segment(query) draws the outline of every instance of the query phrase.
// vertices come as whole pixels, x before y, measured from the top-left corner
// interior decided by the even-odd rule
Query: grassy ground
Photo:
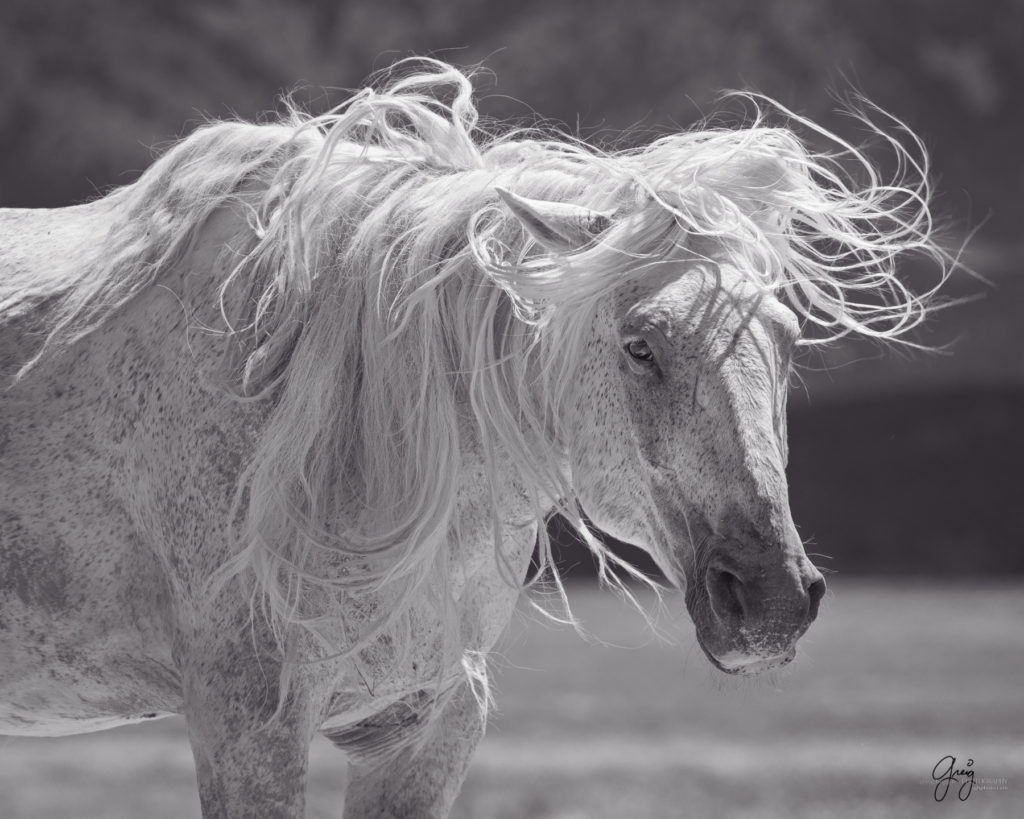
[[[504,647],[497,672],[498,710],[454,811],[458,819],[677,817],[869,819],[873,817],[1024,817],[1024,589],[1019,585],[922,585],[838,581],[796,664],[773,679],[744,684],[712,674],[680,618],[665,618],[683,647],[652,642],[641,620],[608,595],[581,586],[572,591],[577,611],[594,634],[621,647],[599,646],[525,616],[518,618]],[[6,819],[62,819],[199,816],[190,753],[180,719],[62,740],[0,739],[0,815]],[[344,788],[343,757],[319,740],[312,750],[309,816],[338,816]],[[973,759],[977,783],[968,801],[934,802],[931,770],[947,754]],[[1006,779],[1004,789],[985,788],[980,779]]]

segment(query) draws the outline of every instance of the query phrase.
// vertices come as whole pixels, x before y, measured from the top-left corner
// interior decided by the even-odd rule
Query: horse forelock
[[[883,181],[862,153],[833,137],[847,159],[812,152],[788,128],[770,127],[760,118],[740,129],[701,130],[664,137],[643,148],[608,153],[567,137],[528,131],[481,136],[469,78],[450,66],[427,62],[430,69],[358,95],[327,114],[312,118],[294,111],[278,125],[212,124],[172,148],[138,182],[122,191],[125,217],[112,231],[110,259],[93,261],[58,313],[42,355],[58,351],[93,329],[187,253],[211,212],[231,201],[242,203],[249,227],[243,254],[220,284],[222,312],[230,330],[242,341],[241,395],[272,395],[273,411],[237,491],[239,552],[215,581],[249,570],[280,638],[294,627],[325,637],[323,654],[355,654],[383,633],[407,634],[411,600],[424,591],[447,603],[441,617],[449,666],[480,646],[460,626],[449,592],[451,556],[465,549],[455,514],[467,447],[483,459],[492,502],[494,547],[511,584],[522,583],[506,568],[498,494],[510,469],[540,524],[542,555],[551,560],[542,520],[555,503],[581,528],[602,565],[615,559],[584,530],[565,468],[567,428],[591,321],[600,302],[624,282],[697,251],[728,260],[831,337],[851,332],[897,339],[925,318],[930,294],[914,295],[895,277],[895,255],[914,250],[944,258],[932,240],[924,153],[888,138],[906,178]],[[617,212],[611,226],[586,247],[556,258],[536,244],[496,196],[497,185],[525,196]],[[391,601],[382,615],[370,606],[361,621],[332,625],[353,611],[343,601],[382,593]],[[472,442],[459,420],[469,409]],[[826,137],[812,122],[791,118]],[[238,288],[252,297],[231,301]]]

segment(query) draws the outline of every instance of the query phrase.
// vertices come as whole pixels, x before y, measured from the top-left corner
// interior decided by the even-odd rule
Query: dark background
[[[955,575],[1020,573],[1024,563],[1024,282],[1020,234],[1024,128],[1019,101],[1024,79],[1024,3],[1007,0],[842,0],[563,2],[327,0],[127,3],[110,0],[3,0],[0,17],[0,207],[54,207],[77,202],[132,180],[152,161],[153,149],[193,129],[206,116],[258,117],[282,91],[302,87],[297,97],[316,111],[345,97],[337,88],[359,87],[368,74],[406,55],[431,53],[459,65],[483,64],[481,110],[490,117],[532,120],[539,114],[597,141],[613,140],[625,127],[654,132],[686,126],[715,111],[715,96],[724,88],[759,89],[855,141],[864,137],[850,120],[837,114],[830,90],[855,88],[911,125],[930,147],[937,184],[937,210],[948,217],[947,244],[958,247],[973,230],[965,258],[990,284],[960,274],[949,286],[949,295],[978,298],[936,315],[920,341],[950,347],[943,355],[905,354],[867,344],[843,344],[804,355],[791,398],[791,491],[794,516],[820,566],[844,573]],[[587,556],[567,546],[561,559],[585,574]],[[935,270],[908,261],[904,275],[927,283]]]

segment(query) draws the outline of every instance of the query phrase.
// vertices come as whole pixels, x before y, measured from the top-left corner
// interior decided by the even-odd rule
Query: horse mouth
[[[767,671],[780,668],[792,662],[796,655],[796,648],[793,646],[781,654],[771,657],[760,657],[747,655],[736,651],[730,651],[716,657],[705,649],[705,653],[716,668],[726,674],[740,676],[755,676]]]

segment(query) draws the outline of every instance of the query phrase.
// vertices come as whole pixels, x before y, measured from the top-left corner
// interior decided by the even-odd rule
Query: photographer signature
[[[933,769],[932,777],[936,784],[934,792],[934,798],[937,803],[944,800],[953,784],[959,785],[957,795],[960,801],[966,801],[973,789],[975,771],[973,770],[974,760],[969,758],[963,767],[957,768],[956,758],[950,754],[940,759]]]

